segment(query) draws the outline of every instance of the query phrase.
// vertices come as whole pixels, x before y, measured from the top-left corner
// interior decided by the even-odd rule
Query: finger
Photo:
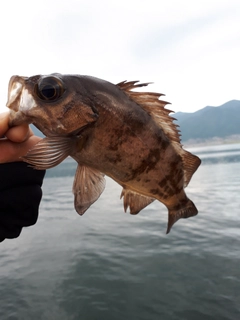
[[[0,137],[2,137],[4,135],[9,139],[14,142],[22,142],[26,140],[29,136],[33,134],[31,130],[29,130],[29,128],[28,124],[23,124],[23,125],[10,128],[9,127],[8,122],[9,124],[9,112],[5,112],[0,114]]]
[[[8,123],[9,117],[9,113],[8,111],[6,112],[0,113],[0,138],[7,132],[9,128]]]
[[[7,140],[2,140],[0,143],[0,163],[12,162],[19,161],[23,161],[19,158],[23,156],[35,145],[35,144],[41,140],[41,138],[33,135],[30,138],[25,141],[21,143],[12,142],[12,141],[5,139]]]
[[[24,125],[13,127],[8,130],[5,134],[6,137],[10,140],[14,142],[22,142],[28,139],[31,134],[31,132],[29,128],[28,124],[24,124]]]

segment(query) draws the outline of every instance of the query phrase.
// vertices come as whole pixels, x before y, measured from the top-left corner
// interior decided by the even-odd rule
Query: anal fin
[[[191,200],[187,199],[186,205],[183,207],[182,208],[170,209],[168,213],[168,225],[166,233],[168,234],[170,231],[172,227],[179,219],[184,218],[188,218],[194,216],[198,214],[198,211],[194,204]]]
[[[104,174],[92,168],[84,166],[79,164],[77,168],[73,185],[73,192],[75,197],[74,201],[75,209],[80,215],[83,215],[86,210],[98,199],[105,188],[105,181]]]
[[[132,214],[136,214],[144,208],[155,200],[154,198],[147,197],[135,192],[128,189],[123,188],[120,198],[124,197],[123,201],[124,205],[124,209],[126,213],[127,210],[129,206],[130,209],[130,213]]]

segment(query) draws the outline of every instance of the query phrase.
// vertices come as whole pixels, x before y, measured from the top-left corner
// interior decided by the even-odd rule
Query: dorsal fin
[[[164,132],[167,137],[172,141],[178,142],[180,145],[180,137],[178,127],[173,121],[176,120],[168,114],[174,111],[165,108],[165,106],[170,103],[159,99],[163,94],[151,92],[141,92],[132,91],[130,90],[145,86],[146,86],[150,83],[138,83],[138,81],[124,81],[117,84],[117,86],[121,89],[133,100],[140,106],[149,114],[150,114],[156,123]]]
[[[189,152],[185,151],[182,147],[180,139],[180,133],[179,126],[173,122],[175,119],[169,115],[172,111],[165,108],[165,106],[169,103],[159,99],[163,94],[151,92],[141,92],[132,91],[130,90],[145,86],[146,86],[150,83],[137,83],[140,81],[124,81],[116,85],[121,89],[133,100],[147,112],[153,118],[155,122],[163,131],[167,137],[168,137],[177,153],[181,156],[183,162],[184,180],[184,187],[187,186],[193,174],[197,169],[201,162],[201,161],[197,156],[193,155]]]

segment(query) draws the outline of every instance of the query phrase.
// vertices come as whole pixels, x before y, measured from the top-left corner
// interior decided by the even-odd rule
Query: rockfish
[[[192,201],[187,198],[184,189],[202,161],[198,157],[183,149],[180,140],[178,126],[173,122],[174,118],[169,115],[172,111],[165,108],[167,102],[160,100],[161,94],[149,92],[137,92],[132,90],[141,87],[146,86],[150,83],[129,82],[124,81],[115,85],[109,82],[89,76],[75,75],[62,75],[58,73],[44,76],[40,75],[29,77],[14,76],[10,79],[7,106],[11,109],[10,116],[10,126],[26,123],[33,123],[46,137],[33,147],[22,159],[37,169],[47,169],[57,165],[70,155],[78,164],[73,186],[75,209],[81,215],[98,199],[105,187],[105,175],[110,177],[123,187],[122,194],[125,212],[129,206],[130,214],[136,214],[153,201],[157,199],[168,208],[168,221],[167,234],[178,219],[191,217],[199,213]]]

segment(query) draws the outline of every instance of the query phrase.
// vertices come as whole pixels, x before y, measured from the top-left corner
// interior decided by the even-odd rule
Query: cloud
[[[204,107],[209,104],[218,105],[232,99],[240,99],[237,77],[240,71],[239,57],[240,3],[235,0],[218,1],[212,0],[196,2],[186,0],[180,1],[175,0],[166,1],[148,0],[116,1],[104,0],[100,2],[91,0],[87,1],[67,0],[69,1],[43,0],[37,4],[32,1],[23,0],[7,2],[0,12],[0,33],[2,46],[1,55],[1,83],[0,102],[3,106],[6,102],[8,80],[14,74],[29,76],[36,74],[46,74],[54,72],[67,73],[78,73],[96,76],[116,83],[123,80],[153,81],[150,90],[166,93],[166,99],[170,101],[174,110],[179,111],[194,111]]]

